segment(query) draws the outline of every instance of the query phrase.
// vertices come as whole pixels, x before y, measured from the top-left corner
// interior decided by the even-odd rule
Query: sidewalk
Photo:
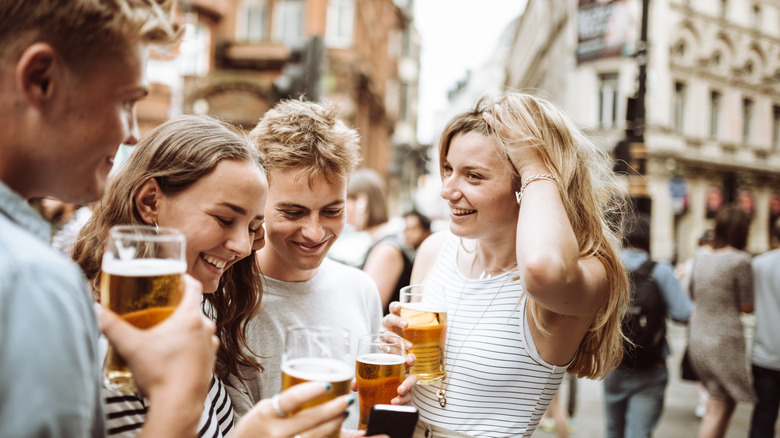
[[[696,438],[700,420],[693,414],[697,403],[697,392],[695,383],[681,380],[679,376],[679,365],[686,343],[686,327],[675,324],[669,324],[667,334],[672,354],[667,360],[670,378],[666,389],[665,406],[659,425],[655,431],[654,438]],[[600,438],[605,437],[603,411],[603,391],[601,382],[584,379],[579,379],[577,383],[577,404],[573,422],[576,427],[576,432],[570,436],[573,438]],[[745,438],[748,434],[753,405],[740,403],[737,407],[730,423],[726,438]],[[535,438],[546,438],[555,437],[555,433],[550,433],[537,429],[533,436]],[[751,336],[750,318],[746,322],[748,340]],[[775,433],[780,437],[780,426]],[[569,391],[564,384],[563,391]],[[568,400],[566,395],[562,400]]]

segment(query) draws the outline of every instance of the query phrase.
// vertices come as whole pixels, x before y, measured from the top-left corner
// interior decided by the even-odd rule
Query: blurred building
[[[625,184],[642,209],[652,212],[653,257],[680,261],[692,256],[699,234],[711,226],[714,213],[723,203],[738,203],[753,214],[748,250],[756,254],[769,249],[769,227],[772,219],[780,215],[780,25],[780,2],[768,0],[643,0],[596,0],[529,0],[518,26],[507,65],[507,87],[518,89],[536,89],[563,107],[601,146],[629,164]],[[646,46],[642,46],[642,9],[647,6]],[[645,59],[646,70],[643,81],[640,66]]]
[[[307,99],[317,101],[325,99],[338,103],[342,119],[360,132],[364,166],[372,168],[386,177],[390,193],[396,194],[393,204],[408,202],[410,185],[424,168],[419,158],[416,130],[420,37],[413,25],[412,0],[180,0],[180,8],[186,31],[183,42],[168,53],[157,53],[150,62],[149,73],[153,93],[138,108],[139,123],[145,131],[180,113],[210,114],[251,130],[261,116],[281,98],[296,97],[303,93]]]

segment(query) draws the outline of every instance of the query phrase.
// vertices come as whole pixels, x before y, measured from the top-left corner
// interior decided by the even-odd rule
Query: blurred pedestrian
[[[709,229],[704,231],[698,240],[698,247],[694,255],[678,265],[675,270],[675,275],[679,281],[684,291],[690,296],[690,279],[695,257],[699,252],[711,250],[714,238],[714,234],[713,230]],[[697,389],[698,401],[694,411],[695,416],[699,418],[703,417],[706,411],[706,406],[709,395],[706,389],[693,371],[690,362],[686,345],[686,350],[684,354],[683,365],[682,378],[688,380],[695,380]]]
[[[756,330],[753,338],[752,365],[755,392],[758,399],[752,414],[750,433],[750,438],[766,438],[773,437],[780,407],[780,217],[773,223],[772,236],[773,249],[755,258],[752,263],[755,293]]]
[[[409,210],[403,216],[405,226],[403,231],[404,243],[411,249],[416,252],[424,240],[432,234],[431,227],[431,219],[416,209]]]
[[[751,266],[751,255],[745,251],[750,223],[749,214],[737,206],[726,206],[718,211],[715,218],[713,250],[696,253],[691,279],[691,294],[695,303],[695,309],[690,322],[689,354],[692,366],[709,394],[706,411],[701,423],[698,437],[724,437],[737,402],[741,401],[752,403],[756,400],[746,358],[745,341],[740,316],[741,312],[749,313],[753,312],[753,276]]]
[[[649,438],[657,426],[663,410],[665,389],[668,382],[668,370],[665,362],[671,351],[665,337],[667,316],[677,322],[686,323],[691,313],[692,303],[674,275],[674,268],[665,261],[653,262],[650,257],[650,224],[648,215],[641,213],[629,213],[622,230],[623,246],[621,255],[626,266],[631,272],[632,294],[632,304],[624,326],[624,333],[635,345],[627,346],[621,366],[610,373],[603,381],[607,434],[608,438]]]

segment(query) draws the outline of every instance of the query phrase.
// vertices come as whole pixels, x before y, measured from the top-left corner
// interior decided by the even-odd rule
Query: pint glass
[[[102,261],[100,290],[101,304],[111,310],[136,327],[146,329],[158,324],[172,314],[180,300],[183,292],[183,275],[186,271],[185,250],[185,236],[176,229],[132,225],[130,226],[115,226],[110,231]],[[104,368],[104,379],[107,386],[127,393],[138,393],[133,377],[123,358],[109,345]]]
[[[397,390],[403,381],[406,373],[405,364],[406,359],[403,338],[391,332],[364,335],[359,339],[356,363],[356,376],[358,391],[360,412],[359,419],[359,429],[363,430],[367,426],[371,408],[377,404],[390,404],[391,400],[397,396]]]
[[[311,381],[328,382],[333,386],[330,392],[303,405],[301,409],[312,407],[349,393],[354,375],[354,367],[350,347],[350,333],[345,329],[329,327],[294,327],[287,330],[282,358],[282,391],[287,389],[297,384]],[[341,431],[337,431],[331,438],[338,438]]]
[[[400,290],[401,318],[407,321],[408,327],[402,330],[403,337],[413,344],[410,353],[415,354],[417,360],[410,372],[418,376],[418,384],[426,385],[435,383],[442,380],[446,375],[444,363],[447,323],[447,317],[446,298],[442,289],[438,286],[426,285],[409,285]]]

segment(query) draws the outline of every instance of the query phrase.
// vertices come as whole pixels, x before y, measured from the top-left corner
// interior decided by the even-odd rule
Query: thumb
[[[94,303],[93,308],[97,319],[98,325],[101,331],[112,344],[118,339],[125,340],[120,344],[125,348],[129,347],[128,343],[133,339],[133,332],[138,330],[128,323],[115,313],[98,303]]]

